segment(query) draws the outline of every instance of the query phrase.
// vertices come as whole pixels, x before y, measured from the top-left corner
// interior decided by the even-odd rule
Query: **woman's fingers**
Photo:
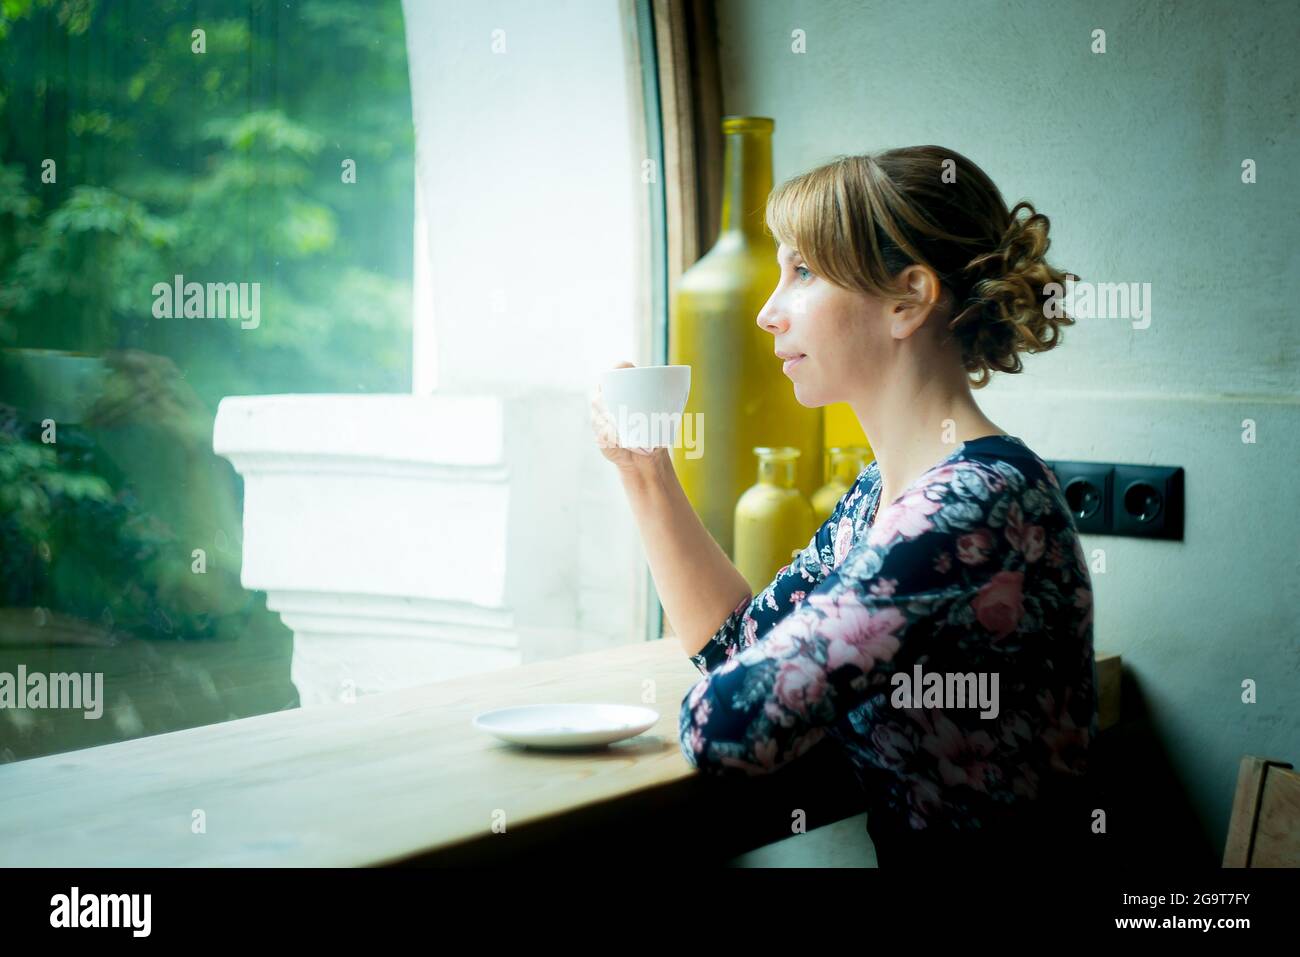
[[[597,440],[598,446],[602,448],[608,448],[614,445],[613,438],[612,419],[593,401],[590,416],[590,423]]]
[[[624,448],[619,445],[614,418],[604,403],[601,384],[598,380],[594,391],[589,393],[591,426],[596,436],[598,446],[603,449],[613,449]],[[613,366],[613,368],[627,368],[634,367],[634,363],[623,360]],[[636,449],[626,449],[639,454],[648,454],[648,452]]]

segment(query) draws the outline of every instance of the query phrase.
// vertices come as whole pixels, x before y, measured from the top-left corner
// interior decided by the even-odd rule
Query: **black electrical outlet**
[[[1094,463],[1064,461],[1048,463],[1056,475],[1065,499],[1073,516],[1077,531],[1081,533],[1105,534],[1111,531],[1111,507],[1114,469],[1110,465]]]
[[[1114,469],[1114,485],[1112,513],[1112,534],[1139,537],[1182,540],[1184,519],[1184,470],[1180,467],[1117,465]]]

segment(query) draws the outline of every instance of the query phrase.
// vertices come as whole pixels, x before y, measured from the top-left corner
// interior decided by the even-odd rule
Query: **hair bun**
[[[973,383],[977,387],[986,384],[992,371],[1018,373],[1024,368],[1019,353],[1038,353],[1053,348],[1059,341],[1062,327],[1075,321],[1066,315],[1048,317],[1045,307],[1051,296],[1045,290],[1050,283],[1064,284],[1067,278],[1078,278],[1049,266],[1044,257],[1050,245],[1048,216],[1037,212],[1031,203],[1022,200],[1010,211],[1009,222],[997,247],[973,258],[961,272],[970,289],[966,298],[955,311],[950,327],[962,342],[964,363],[968,371],[978,376]],[[1030,215],[1022,219],[1017,214],[1026,210]]]

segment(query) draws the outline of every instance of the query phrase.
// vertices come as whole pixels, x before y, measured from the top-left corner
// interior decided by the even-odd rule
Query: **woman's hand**
[[[591,398],[591,425],[602,454],[617,466],[654,581],[656,592],[681,646],[689,656],[701,652],[742,599],[753,595],[747,582],[703,524],[684,491],[675,471],[669,448],[661,446],[651,450],[619,447],[615,424],[597,387]],[[632,363],[622,361],[615,368],[632,368]]]
[[[618,444],[616,422],[604,403],[599,383],[595,390],[591,395],[591,425],[596,442],[605,458],[613,463],[623,474],[640,478],[653,473],[661,466],[660,459],[667,454],[667,450],[623,447]],[[622,361],[613,368],[627,368],[634,367],[633,363]]]

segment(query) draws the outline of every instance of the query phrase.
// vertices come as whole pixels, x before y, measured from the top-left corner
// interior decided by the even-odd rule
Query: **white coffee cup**
[[[676,442],[682,415],[689,395],[691,365],[661,365],[657,366],[615,368],[604,372],[601,381],[601,398],[615,425],[618,445],[625,448],[644,448],[672,447]]]

